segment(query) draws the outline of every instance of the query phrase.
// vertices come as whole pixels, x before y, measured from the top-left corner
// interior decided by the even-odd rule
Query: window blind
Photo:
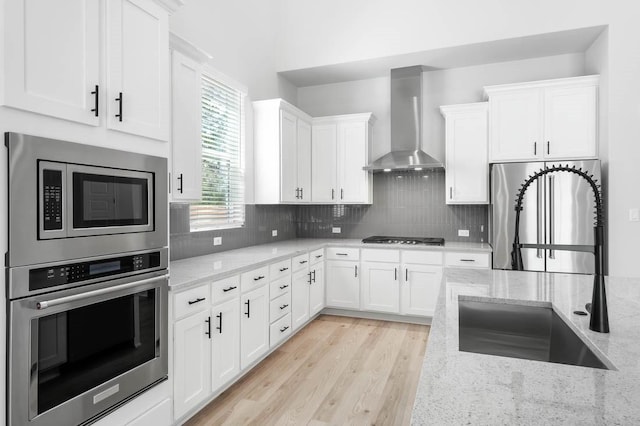
[[[190,222],[192,231],[221,228],[238,227],[243,225],[245,220],[244,193],[243,134],[243,93],[236,89],[203,74],[202,81],[202,192],[201,202],[190,206]]]

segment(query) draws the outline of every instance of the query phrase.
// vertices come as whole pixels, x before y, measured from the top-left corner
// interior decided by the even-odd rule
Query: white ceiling
[[[302,87],[387,76],[392,68],[416,65],[423,65],[432,69],[446,69],[565,54],[584,52],[606,27],[596,26],[559,32],[459,46],[359,61],[302,69],[283,71],[279,73],[297,87]]]

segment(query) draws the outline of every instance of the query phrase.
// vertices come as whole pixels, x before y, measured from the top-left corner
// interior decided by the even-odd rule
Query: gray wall
[[[445,178],[444,171],[440,171],[377,173],[373,175],[374,201],[372,205],[298,206],[297,215],[297,237],[323,238],[327,237],[340,238],[362,238],[373,235],[442,237],[450,241],[487,242],[488,209],[486,205],[445,205]],[[466,229],[470,231],[470,237],[457,237],[457,229]],[[332,234],[332,226],[341,227],[341,234]]]

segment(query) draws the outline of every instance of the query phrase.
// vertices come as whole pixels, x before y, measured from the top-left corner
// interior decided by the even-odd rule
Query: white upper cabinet
[[[253,102],[254,116],[254,152],[255,174],[255,200],[256,204],[303,203],[310,202],[312,197],[311,182],[311,140],[312,136],[311,125],[311,117],[292,105],[281,99]]]
[[[169,110],[168,106],[169,84],[168,15],[165,10],[151,0],[108,0],[107,5],[107,128],[166,141],[168,137]]]
[[[446,204],[485,204],[489,203],[488,188],[489,171],[487,153],[487,142],[488,138],[487,121],[488,103],[479,103],[443,106],[440,109],[445,118],[446,172]]]
[[[336,161],[337,149],[337,124],[315,124],[314,122],[312,132],[312,201],[320,203],[331,203],[335,202],[335,198],[337,185],[337,165]]]
[[[103,112],[100,98],[104,92],[100,85],[99,59],[100,55],[100,0],[67,0],[60,2],[45,0],[6,0],[5,5],[5,36],[9,42],[5,43],[4,102],[8,106],[90,125],[98,126]]]
[[[598,156],[597,143],[597,96],[599,76],[587,76],[526,83],[484,87],[489,101],[489,162],[518,161],[594,158]]]
[[[172,170],[171,193],[173,201],[197,201],[201,199],[202,180],[201,175],[201,153],[202,149],[201,132],[201,91],[202,65],[197,61],[175,50],[172,53],[172,124],[171,140],[172,150]]]

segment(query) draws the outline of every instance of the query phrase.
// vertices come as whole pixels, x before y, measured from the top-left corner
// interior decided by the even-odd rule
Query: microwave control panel
[[[63,209],[62,183],[63,175],[61,170],[50,170],[46,169],[42,171],[43,185],[43,190],[41,202],[43,203],[43,227],[45,231],[56,230],[61,230],[63,227],[62,219]]]
[[[62,285],[91,280],[99,278],[156,268],[160,266],[160,252],[142,253],[141,254],[83,262],[33,269],[29,271],[29,289],[30,291]]]

